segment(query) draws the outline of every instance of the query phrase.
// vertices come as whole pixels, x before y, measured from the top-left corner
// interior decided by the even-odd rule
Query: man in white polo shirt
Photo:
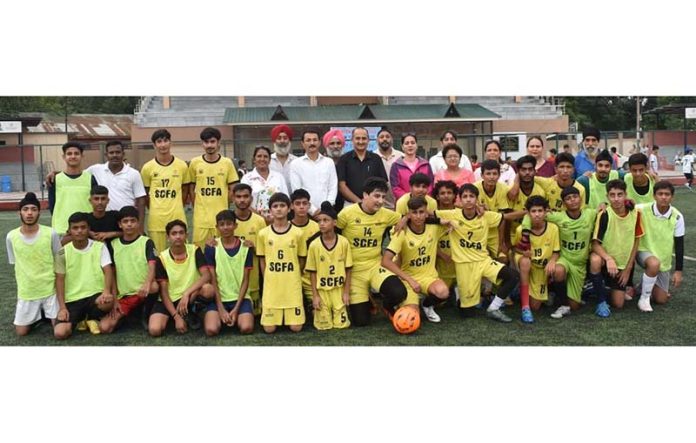
[[[294,160],[290,165],[291,190],[304,189],[310,193],[310,215],[314,216],[320,211],[321,203],[328,200],[334,206],[338,189],[338,183],[335,165],[333,161],[319,153],[320,143],[320,134],[318,130],[308,129],[303,132],[301,142],[306,154]]]

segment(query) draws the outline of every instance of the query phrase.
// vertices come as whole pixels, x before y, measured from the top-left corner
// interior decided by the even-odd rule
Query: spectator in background
[[[472,168],[472,172],[479,168],[480,167],[480,163],[478,161],[478,157],[476,154],[472,154],[470,157]]]
[[[595,172],[595,158],[598,152],[598,147],[601,137],[600,132],[597,128],[589,127],[583,131],[583,141],[575,160],[575,176],[576,178],[583,175],[587,172]]]
[[[291,185],[292,190],[305,189],[310,195],[310,204],[309,213],[310,217],[318,215],[322,202],[327,201],[334,205],[338,189],[336,167],[332,160],[322,155],[319,150],[321,144],[319,131],[315,129],[308,129],[303,132],[301,142],[306,154],[291,163],[290,169]]]
[[[405,156],[397,160],[392,166],[389,177],[389,181],[396,201],[403,195],[410,192],[409,178],[416,173],[422,173],[430,177],[431,183],[427,190],[429,195],[432,190],[432,182],[434,178],[432,170],[428,161],[421,157],[416,156],[418,147],[416,135],[413,133],[409,133],[401,137],[402,149]]]
[[[270,197],[277,192],[281,192],[287,195],[288,191],[285,179],[281,173],[274,170],[270,169],[269,165],[271,158],[271,150],[267,147],[262,145],[256,147],[253,153],[254,165],[254,169],[243,176],[241,182],[251,186],[252,190],[252,200],[251,209],[264,217],[268,224],[271,220],[269,206]]]
[[[396,161],[404,157],[404,153],[393,148],[393,134],[386,128],[384,127],[378,132],[377,137],[378,149],[376,152],[382,159],[387,176],[389,176],[393,165]],[[391,184],[385,199],[384,207],[393,210],[395,207],[395,200]]]
[[[549,151],[549,156],[547,157],[547,161],[552,162],[550,163],[554,164],[556,155],[557,155],[557,151],[555,148],[551,148]]]
[[[368,130],[363,127],[355,127],[352,132],[352,136],[353,150],[341,156],[337,166],[337,173],[339,184],[339,192],[342,196],[344,200],[344,207],[363,201],[362,200],[364,184],[369,177],[378,177],[387,181],[388,179],[382,160],[377,154],[367,151],[369,140]]]
[[[239,163],[239,167],[237,170],[239,178],[241,179],[241,177],[247,173],[248,173],[248,171],[245,160],[239,160],[238,165]]]
[[[564,144],[563,147],[563,152],[565,153],[572,154],[572,148],[568,145],[570,144]]]
[[[440,170],[447,168],[447,165],[443,157],[442,150],[445,146],[457,143],[457,136],[455,132],[447,129],[440,137],[440,149],[437,154],[431,157],[429,161],[433,174]],[[475,171],[469,159],[466,155],[462,154],[459,167],[473,171]]]
[[[693,179],[693,164],[695,159],[693,153],[692,149],[686,146],[686,153],[682,159],[682,170],[686,180],[685,186],[692,191],[691,187]]]
[[[501,156],[502,150],[499,142],[492,140],[488,140],[484,146],[484,153],[485,157],[484,160],[494,160],[500,164],[500,175],[498,181],[505,184],[509,187],[513,185],[516,174],[513,168],[506,162],[502,160]],[[482,180],[481,168],[478,168],[474,173],[476,182]]]
[[[658,156],[659,150],[659,146],[655,145],[653,145],[652,152],[649,157],[649,168],[652,173],[656,176],[658,176],[659,164],[659,160]]]
[[[322,139],[323,145],[326,151],[327,157],[333,160],[338,180],[338,163],[342,155],[345,144],[345,137],[342,131],[338,129],[332,129],[325,133]],[[340,192],[337,192],[335,200],[334,208],[338,213],[343,207],[344,201]]]
[[[282,124],[274,127],[271,131],[271,137],[273,144],[274,152],[271,156],[269,168],[280,173],[285,178],[286,184],[286,189],[291,190],[290,175],[290,163],[298,158],[292,154],[292,149],[291,142],[294,132],[288,125]]]
[[[536,162],[535,171],[535,176],[544,177],[552,177],[555,173],[554,161],[555,157],[555,152],[554,156],[547,159],[544,158],[544,144],[542,138],[539,136],[532,136],[527,139],[526,149],[528,154],[535,158]]]
[[[613,165],[613,169],[617,169],[617,170],[621,168],[620,162],[620,158],[617,152],[617,148],[615,147],[611,147],[610,152],[611,150],[611,154]]]

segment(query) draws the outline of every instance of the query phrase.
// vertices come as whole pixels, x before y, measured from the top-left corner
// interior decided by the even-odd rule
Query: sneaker
[[[99,327],[99,323],[95,320],[88,320],[85,322],[87,328],[92,335],[99,335],[101,332]]]
[[[550,316],[550,317],[556,319],[560,319],[570,314],[571,310],[572,309],[568,306],[559,306]]]
[[[611,315],[611,311],[609,306],[607,302],[602,302],[597,305],[595,312],[596,315],[602,318],[607,318]]]
[[[77,323],[76,327],[77,331],[86,331],[88,328],[85,320],[81,321],[82,322]]]
[[[648,297],[640,297],[640,298],[637,304],[640,311],[645,312],[653,312],[653,310],[650,303],[650,298]]]
[[[460,296],[459,292],[458,287],[455,286],[454,290],[455,296],[456,304],[457,308],[460,304]]]
[[[422,305],[422,309],[428,321],[435,323],[439,323],[441,320],[440,316],[436,313],[434,308],[433,306],[427,307]]]
[[[491,319],[501,322],[505,323],[509,323],[513,320],[509,317],[499,309],[495,309],[493,310],[487,310],[486,312],[486,316]]]
[[[627,287],[624,293],[624,300],[627,301],[632,301],[635,295],[635,288],[630,286],[628,287]]]
[[[521,319],[523,323],[525,323],[529,324],[534,323],[534,318],[530,308],[526,307],[528,308],[523,308],[521,312]]]

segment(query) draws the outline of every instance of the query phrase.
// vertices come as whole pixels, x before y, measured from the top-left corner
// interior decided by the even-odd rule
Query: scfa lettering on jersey
[[[166,189],[156,189],[154,193],[154,197],[157,198],[176,198],[177,194],[176,190]]]
[[[577,250],[581,250],[586,248],[586,243],[585,241],[577,242],[570,242],[563,240],[561,240],[561,244],[562,248],[571,251]]]
[[[353,246],[356,247],[367,248],[371,247],[375,247],[379,244],[378,243],[376,239],[366,238],[354,238],[353,241]]]
[[[409,266],[412,267],[418,267],[426,265],[431,262],[431,257],[429,256],[424,256],[413,259],[409,262]]]
[[[444,249],[451,248],[449,239],[445,240],[440,240],[439,243],[439,247],[440,249]]]
[[[268,267],[269,265],[269,270],[272,272],[293,272],[294,270],[294,266],[292,262],[269,262]]]
[[[339,287],[343,286],[345,282],[345,278],[342,276],[338,277],[321,277],[319,282],[319,286],[322,287]]]
[[[200,188],[200,192],[201,196],[222,196],[222,190],[219,188],[208,188],[202,187],[204,188]]]
[[[460,247],[465,248],[480,250],[482,250],[482,246],[481,242],[471,242],[465,239],[460,239],[459,244],[460,242]]]

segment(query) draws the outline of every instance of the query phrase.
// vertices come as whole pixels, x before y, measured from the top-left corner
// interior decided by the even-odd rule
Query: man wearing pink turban
[[[342,131],[338,129],[332,129],[325,133],[322,139],[327,155],[330,158],[336,163],[337,163],[342,154],[343,149],[345,145],[345,137]]]

